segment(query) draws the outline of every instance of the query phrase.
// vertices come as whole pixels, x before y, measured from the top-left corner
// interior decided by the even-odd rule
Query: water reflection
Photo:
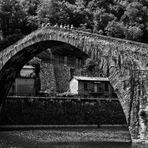
[[[128,141],[130,141],[129,136],[130,136],[128,130],[122,128],[120,129],[114,129],[116,128],[111,129],[107,128],[108,129],[103,129],[99,128],[95,129],[69,129],[65,128],[67,129],[38,130],[18,131],[1,131],[0,134],[0,148],[148,148],[148,145],[138,144],[133,144]],[[109,142],[109,140],[112,141],[110,140],[119,141],[117,142]]]
[[[148,144],[134,144],[133,142],[132,147],[133,148],[148,148]]]
[[[132,148],[132,147],[131,143],[122,143],[114,142],[110,143],[112,142],[108,143],[109,142],[105,143],[104,142],[102,143],[74,143],[64,144],[60,144],[52,145],[52,148]],[[51,146],[49,147],[51,148]]]
[[[13,141],[0,141],[0,148],[2,147],[5,148],[9,148],[7,147],[12,148],[148,148],[148,145],[140,144],[125,143],[121,142],[99,142],[101,143],[95,142],[78,142],[80,143],[75,142],[61,143],[63,142],[55,143],[40,143],[32,142],[20,141],[16,142],[17,140],[17,138],[15,142],[15,140]]]

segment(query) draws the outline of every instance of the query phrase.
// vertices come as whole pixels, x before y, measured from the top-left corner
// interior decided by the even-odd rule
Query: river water
[[[148,148],[148,145],[140,144],[132,144],[131,142],[130,135],[127,128],[119,128],[114,127],[110,128],[62,128],[56,129],[58,128],[45,130],[29,130],[9,131],[1,131],[0,134],[0,148]]]

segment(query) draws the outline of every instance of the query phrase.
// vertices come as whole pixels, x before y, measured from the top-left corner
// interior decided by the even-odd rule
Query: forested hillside
[[[63,24],[64,25],[72,25],[77,28],[86,29],[92,32],[100,34],[114,37],[123,38],[136,41],[148,43],[148,0],[0,0],[0,28],[1,32],[0,49],[1,50],[5,48],[15,42],[19,39],[40,27],[43,24],[49,23],[52,25],[58,24],[59,25]]]

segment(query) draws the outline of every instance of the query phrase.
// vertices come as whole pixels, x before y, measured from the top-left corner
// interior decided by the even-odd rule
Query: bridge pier
[[[131,131],[133,131],[134,128],[134,130],[137,129],[137,133],[134,133],[134,135],[131,134],[131,138],[133,143],[137,143],[141,142],[144,143],[148,143],[148,114],[145,116],[147,116],[145,120],[142,116],[144,116],[141,114],[144,114],[143,110],[140,110],[139,113],[139,122],[136,128],[135,126],[133,127],[131,127]]]
[[[133,79],[131,85],[131,97],[130,99],[132,100],[131,111],[129,117],[130,115],[129,128],[131,133],[131,137],[134,143],[135,142],[144,142],[148,143],[148,88],[147,79],[148,71],[137,70],[132,72],[132,77]]]
[[[142,107],[139,112],[139,126],[140,124],[139,129],[139,137],[142,141],[146,141],[148,144],[148,103],[146,103],[145,106]]]
[[[122,83],[118,84],[118,80],[120,80],[123,78],[114,74],[117,72],[117,69],[113,68],[115,69],[111,68],[114,69],[110,72],[111,76],[110,75],[111,84],[113,84],[114,89],[116,92],[118,96],[120,102],[123,108],[131,136],[131,140],[134,142],[144,142],[148,143],[148,89],[147,91],[148,87],[147,79],[148,71],[138,70],[133,70],[133,71],[129,69],[129,78],[127,79],[128,83],[128,84],[125,89],[123,86],[125,84],[121,82]],[[115,77],[117,81],[114,81]],[[113,77],[112,74],[113,74],[115,75]],[[143,114],[142,112],[144,112],[144,116]]]

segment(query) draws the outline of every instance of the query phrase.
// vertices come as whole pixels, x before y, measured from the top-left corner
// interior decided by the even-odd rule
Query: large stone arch
[[[147,61],[148,50],[148,46],[145,44],[141,44],[124,40],[116,39],[80,31],[72,30],[68,30],[59,28],[49,27],[45,27],[32,33],[8,48],[1,51],[0,54],[0,104],[2,104],[3,100],[6,96],[11,85],[16,76],[17,72],[22,68],[22,66],[34,56],[43,50],[48,48],[52,48],[55,46],[60,46],[60,44],[64,44],[68,46],[73,46],[73,52],[77,51],[78,49],[87,54],[94,59],[98,59],[100,62],[99,67],[104,71],[105,75],[107,74],[112,85],[118,97],[124,112],[131,134],[132,138],[137,138],[139,131],[138,124],[138,118],[133,124],[133,118],[134,114],[132,109],[135,107],[133,102],[136,100],[131,99],[131,87],[129,83],[131,74],[131,69],[146,69]],[[129,84],[125,86],[125,81]],[[135,125],[136,127],[136,133],[135,130]],[[136,113],[138,114],[138,110]]]

